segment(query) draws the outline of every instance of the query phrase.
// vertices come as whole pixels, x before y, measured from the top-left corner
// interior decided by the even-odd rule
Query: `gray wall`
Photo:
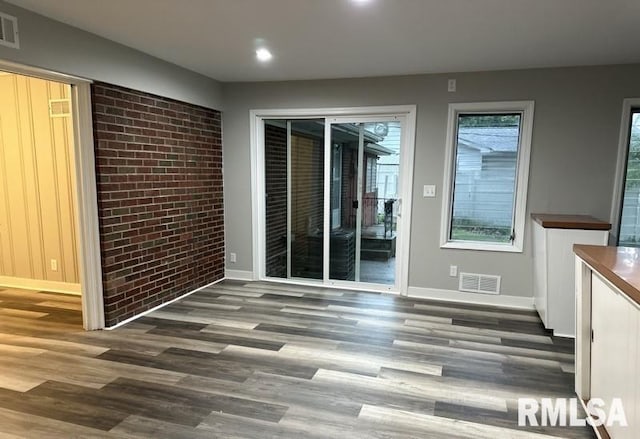
[[[532,212],[570,213],[589,214],[605,220],[609,219],[623,97],[640,97],[640,65],[551,69],[342,80],[257,83],[231,83],[223,85],[223,98],[225,103],[224,130],[225,203],[227,251],[238,253],[237,263],[227,265],[232,270],[252,270],[252,249],[250,165],[249,110],[261,108],[295,108],[408,104],[417,104],[418,111],[410,259],[410,285],[416,287],[457,289],[456,279],[448,277],[448,265],[455,264],[462,271],[502,275],[502,295],[532,296],[530,220],[527,224],[524,254],[519,254],[439,249],[443,173],[448,102],[463,102],[515,100],[535,100],[535,110],[527,216]],[[437,184],[438,195],[436,199],[422,198],[423,184]],[[456,78],[458,92],[447,93],[447,78]]]
[[[217,81],[108,40],[4,2],[0,0],[0,11],[18,17],[20,46],[18,50],[0,46],[0,60],[10,61],[94,80],[98,80],[211,108],[221,110],[221,87]]]

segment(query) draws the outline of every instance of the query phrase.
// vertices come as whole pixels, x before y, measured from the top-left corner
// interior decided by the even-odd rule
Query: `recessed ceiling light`
[[[265,48],[261,48],[256,50],[256,56],[258,60],[262,62],[266,62],[272,59],[274,57],[273,56],[269,50]]]

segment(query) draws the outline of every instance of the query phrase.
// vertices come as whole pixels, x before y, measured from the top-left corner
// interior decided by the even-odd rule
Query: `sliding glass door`
[[[366,117],[299,119],[263,119],[264,173],[264,272],[267,278],[311,280],[330,285],[378,285],[382,289],[398,289],[397,243],[403,231],[398,220],[401,200],[401,147],[403,140],[404,118],[396,116],[379,118]]]

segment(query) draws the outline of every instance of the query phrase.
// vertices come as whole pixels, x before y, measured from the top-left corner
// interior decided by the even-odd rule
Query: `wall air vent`
[[[499,294],[501,278],[500,276],[480,274],[466,273],[460,273],[459,284],[459,290],[461,291],[490,294]]]
[[[18,25],[17,18],[4,13],[0,12],[0,44],[5,46],[17,49],[19,48]]]
[[[71,104],[69,99],[50,99],[49,102],[49,109],[50,117],[69,117],[71,114]]]

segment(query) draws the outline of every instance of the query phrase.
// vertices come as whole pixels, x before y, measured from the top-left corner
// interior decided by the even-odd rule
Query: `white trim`
[[[484,305],[507,308],[534,310],[533,297],[526,297],[506,295],[481,294],[477,293],[467,293],[454,290],[414,287],[410,286],[408,290],[408,296],[412,298],[418,298],[450,302],[472,304]]]
[[[396,258],[396,272],[401,274],[396,281],[399,287],[399,291],[401,295],[408,295],[409,285],[409,273],[410,245],[412,217],[412,207],[414,180],[414,163],[417,113],[414,105],[411,110],[407,112],[403,122],[405,125],[401,131],[401,136],[407,136],[402,140],[403,148],[400,159],[400,176],[398,192],[401,196],[398,200],[397,215],[399,219],[397,226],[401,229],[400,238],[397,243],[396,253],[402,255],[406,255],[406,257]]]
[[[42,79],[65,83],[73,85],[80,83],[92,83],[93,81],[87,78],[67,74],[59,73],[49,70],[23,64],[16,63],[0,59],[0,70],[12,73],[35,77]]]
[[[521,253],[522,249],[510,244],[488,243],[481,242],[461,241],[451,241],[441,244],[440,248],[447,249],[477,250],[482,251],[510,252],[517,253]],[[448,231],[447,234],[448,237]]]
[[[225,280],[225,277],[215,281],[191,291],[186,293],[167,302],[161,304],[157,306],[120,322],[113,326],[103,328],[109,331],[114,330],[129,323],[138,319],[148,314],[158,310],[189,296],[197,292],[212,286]]]
[[[613,191],[610,218],[610,222],[612,226],[610,233],[610,237],[616,241],[611,244],[616,245],[619,237],[619,233],[622,197],[622,192],[624,189],[624,180],[626,171],[630,132],[629,128],[631,112],[632,108],[640,108],[640,98],[628,98],[623,100],[617,158],[616,169]]]
[[[369,116],[392,116],[396,114],[407,114],[416,111],[416,105],[392,105],[388,106],[343,107],[323,108],[307,108],[285,109],[258,109],[250,110],[250,114],[254,116],[252,118],[254,121],[256,116],[264,119],[275,118],[302,119],[317,118],[319,119],[333,116],[337,117],[342,116],[361,115],[365,114]],[[377,121],[373,119],[370,121]]]
[[[79,261],[82,298],[83,327],[87,330],[103,329],[105,324],[99,230],[93,132],[90,85],[91,81],[81,78],[0,60],[0,69],[19,74],[65,83],[71,85],[71,93],[74,131],[74,151],[75,157],[77,222],[79,242]]]
[[[225,279],[232,280],[251,281],[255,280],[254,275],[252,271],[238,270],[233,270],[225,269]]]
[[[69,283],[56,281],[33,279],[4,276],[0,276],[0,288],[5,287],[39,291],[61,293],[81,296],[81,284]]]
[[[574,339],[576,338],[575,334],[563,334],[553,330],[553,335],[556,337],[569,338]]]
[[[264,139],[264,128],[261,113],[256,110],[250,110],[249,114],[250,122],[250,146],[251,183],[252,231],[252,278],[256,280],[264,277],[262,260],[261,256],[265,251],[262,235],[266,229],[265,220],[259,213],[265,211],[264,203],[264,199],[256,195],[265,193],[264,180],[264,166],[258,166],[258,163],[264,163],[264,150],[258,147],[258,139]]]
[[[527,195],[530,156],[534,114],[534,101],[509,101],[501,102],[454,103],[449,104],[446,142],[445,167],[443,186],[443,198],[441,216],[441,229],[440,238],[441,248],[487,251],[514,252],[523,252],[526,217]],[[522,113],[519,146],[517,160],[516,193],[514,212],[514,221],[515,239],[512,244],[498,244],[467,241],[453,241],[449,240],[451,222],[454,172],[457,143],[457,114],[466,113],[476,113],[517,112]]]
[[[74,134],[75,138],[76,188],[77,205],[80,255],[80,276],[83,293],[82,297],[83,323],[85,330],[103,329],[105,325],[102,274],[102,263],[100,251],[100,244],[94,146],[90,83],[76,83],[72,88]]]
[[[390,285],[378,284],[357,284],[352,281],[348,281],[330,280],[329,283],[324,283],[321,279],[315,280],[311,279],[297,278],[288,279],[280,278],[265,278],[258,281],[279,284],[283,284],[313,287],[336,290],[342,290],[377,293],[385,293],[393,295],[399,295],[399,292],[391,290],[392,286]],[[226,278],[230,280],[235,280],[233,279]]]
[[[251,181],[253,280],[265,280],[282,281],[282,279],[266,278],[264,258],[265,250],[264,235],[266,227],[264,215],[264,200],[262,196],[265,192],[264,183],[264,142],[264,120],[273,118],[290,119],[325,119],[325,145],[330,137],[330,123],[378,121],[382,118],[394,119],[400,116],[403,123],[400,171],[401,175],[399,192],[402,196],[398,200],[398,211],[400,234],[397,242],[396,259],[396,279],[393,289],[403,295],[407,295],[409,271],[409,253],[411,222],[411,202],[413,194],[413,162],[415,151],[416,105],[392,105],[386,106],[282,109],[254,109],[249,111],[250,125]],[[326,266],[323,271],[325,272],[325,286],[331,286],[326,283],[330,268]],[[376,286],[370,284],[358,290],[371,291]],[[329,231],[325,229],[324,240],[329,241]],[[325,190],[325,205],[329,200],[330,194]],[[389,292],[389,286],[384,286],[384,290],[375,290]],[[330,227],[325,217],[325,226]],[[341,288],[350,288],[341,284]],[[328,248],[328,241],[323,247]],[[325,146],[325,161],[327,159]]]
[[[362,217],[364,205],[363,204],[363,178],[365,169],[363,169],[364,155],[364,124],[360,124],[359,131],[357,164],[356,197],[358,208],[356,212],[356,222],[355,237],[356,241],[355,250],[355,282],[360,282],[361,257],[362,239]]]
[[[330,255],[330,246],[331,228],[330,224],[331,212],[330,208],[331,198],[331,162],[332,152],[331,137],[332,133],[331,124],[325,117],[324,133],[323,158],[324,156],[323,181],[323,245],[322,256],[323,272],[322,279],[325,284],[330,282],[330,259],[325,255]]]

